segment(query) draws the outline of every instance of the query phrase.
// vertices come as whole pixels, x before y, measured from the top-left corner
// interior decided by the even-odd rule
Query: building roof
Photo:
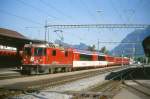
[[[35,43],[43,43],[44,41],[37,40],[33,40],[26,37],[20,33],[12,30],[1,28],[0,29],[0,45],[11,46],[12,47],[21,48],[25,45],[23,44],[29,44],[30,42]]]
[[[28,38],[23,35],[15,31],[7,29],[1,28],[0,29],[0,35],[9,37],[22,39],[26,39]]]

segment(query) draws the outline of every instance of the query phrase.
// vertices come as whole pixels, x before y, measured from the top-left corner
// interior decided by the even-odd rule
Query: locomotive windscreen
[[[45,56],[46,54],[46,49],[44,48],[34,48],[34,56]]]

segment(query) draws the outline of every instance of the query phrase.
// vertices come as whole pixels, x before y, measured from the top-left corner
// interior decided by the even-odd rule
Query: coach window
[[[68,51],[65,51],[65,57],[68,57]]]
[[[98,60],[101,61],[105,61],[105,57],[103,56],[98,56]]]
[[[80,60],[83,61],[92,61],[92,55],[80,54]]]
[[[52,52],[52,56],[56,56],[56,50],[53,50]]]

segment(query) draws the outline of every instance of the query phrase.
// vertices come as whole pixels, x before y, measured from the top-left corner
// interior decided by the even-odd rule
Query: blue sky
[[[50,24],[93,24],[98,23],[107,24],[128,23],[149,24],[150,22],[150,12],[149,14],[150,6],[150,0],[0,0],[0,27],[11,29],[17,31],[30,38],[35,39],[39,39],[44,40],[44,29],[43,27],[45,23],[45,20],[47,20],[49,25]],[[88,28],[90,29],[62,29],[62,33],[64,37],[64,42],[65,42],[73,44],[77,44],[81,42],[91,45],[93,44],[97,44],[98,39],[103,42],[115,41],[120,41],[129,33],[135,29],[92,29]],[[49,29],[49,38],[52,43],[55,39],[59,39],[58,35],[53,31],[56,29]],[[112,49],[117,44],[100,44],[100,48],[101,46],[105,46],[109,49]],[[37,27],[35,28],[25,28],[27,27]]]

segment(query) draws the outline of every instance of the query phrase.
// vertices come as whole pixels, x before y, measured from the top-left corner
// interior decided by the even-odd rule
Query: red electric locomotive
[[[72,54],[72,49],[67,49],[61,48],[56,45],[52,44],[26,44],[24,48],[23,61],[23,70],[31,74],[40,73],[50,73],[48,72],[53,73],[55,71],[59,71],[60,68],[63,71],[70,71],[72,67],[72,57],[71,57],[73,53]]]

